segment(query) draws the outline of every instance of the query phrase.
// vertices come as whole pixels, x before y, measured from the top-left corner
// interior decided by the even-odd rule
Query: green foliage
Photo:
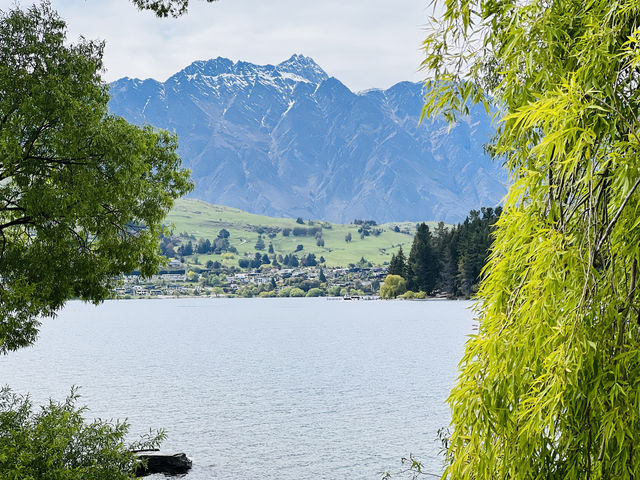
[[[131,0],[133,4],[141,10],[149,10],[154,12],[159,17],[165,18],[170,16],[173,17],[178,17],[188,12],[189,0]],[[209,3],[216,1],[217,0],[205,0]]]
[[[341,292],[341,287],[335,285],[330,287],[329,287],[327,292],[329,296],[340,296]]]
[[[156,271],[162,260],[158,253],[158,240],[162,231],[161,222],[177,198],[189,190],[188,172],[180,169],[176,137],[166,132],[131,125],[107,112],[108,87],[101,79],[103,44],[81,39],[76,45],[65,43],[65,24],[46,2],[25,11],[14,9],[0,14],[0,354],[30,344],[36,337],[39,316],[52,316],[70,297],[97,302],[110,296],[118,275],[136,270],[147,276]]]
[[[308,290],[307,294],[306,292],[306,297],[319,297],[324,295],[324,291],[320,288],[316,287]]]
[[[321,283],[326,283],[327,281],[327,279],[322,268],[320,268],[319,275],[319,277],[318,278]]]
[[[392,253],[401,245],[407,253],[414,233],[408,234],[408,226],[414,227],[414,222],[401,224],[403,233],[397,233],[391,229],[394,225],[381,225],[377,227],[383,230],[379,236],[371,235],[361,242],[355,234],[357,228],[353,225],[330,224],[326,222],[310,225],[300,226],[292,219],[267,217],[248,213],[229,207],[209,204],[200,200],[182,198],[177,200],[166,221],[177,232],[196,232],[196,239],[176,236],[161,241],[166,251],[171,255],[170,248],[173,248],[173,256],[177,255],[178,245],[190,240],[195,243],[198,238],[210,238],[212,246],[217,243],[215,239],[220,229],[224,228],[230,233],[227,252],[238,252],[240,257],[248,253],[255,254],[254,246],[260,231],[269,232],[269,240],[263,235],[266,247],[271,243],[275,254],[283,256],[294,251],[297,244],[303,244],[305,253],[314,253],[318,259],[322,256],[325,260],[327,266],[345,266],[351,263],[356,263],[363,256],[376,265],[381,265],[389,262]],[[322,227],[322,232],[318,232],[313,235],[292,236],[293,227],[318,228]],[[236,264],[237,258],[230,262],[225,262],[217,255],[224,256],[224,249],[219,252],[210,252],[206,258],[201,258],[204,264],[209,259],[221,261],[228,268]],[[347,244],[343,241],[348,232],[353,234],[353,241]],[[325,243],[324,247],[316,245],[320,233]],[[430,228],[435,228],[435,222],[428,222]],[[273,231],[283,234],[277,234],[271,238]]]
[[[409,290],[399,296],[401,297],[400,298],[409,300],[416,299],[424,299],[426,298],[426,294],[424,291],[416,292]]]
[[[468,296],[475,292],[480,281],[483,268],[487,262],[493,239],[492,233],[496,222],[502,213],[501,206],[495,209],[482,207],[480,211],[472,210],[463,223],[457,225],[450,229],[446,229],[443,225],[439,225],[435,230],[432,244],[439,261],[437,267],[439,268],[437,288],[455,296]]]
[[[384,299],[392,299],[398,296],[403,294],[406,290],[406,280],[398,275],[387,275],[383,283],[380,287],[379,296]]]
[[[126,443],[128,428],[126,423],[110,423],[99,420],[88,422],[83,418],[84,408],[76,406],[78,396],[75,391],[62,403],[53,401],[35,411],[28,397],[18,396],[5,387],[0,392],[0,478],[28,480],[122,480],[134,478],[132,473],[140,462],[131,451],[138,449],[156,447],[165,435],[161,431],[133,444]]]
[[[393,275],[398,275],[404,278],[406,274],[407,269],[405,256],[401,246],[397,254],[393,254],[386,274]]]
[[[199,274],[192,270],[189,270],[187,274],[187,281],[190,282],[197,282],[199,278]]]
[[[467,101],[496,100],[500,127],[490,150],[507,163],[513,183],[497,226],[494,245],[478,297],[479,331],[467,343],[458,382],[450,397],[453,431],[449,441],[447,479],[633,479],[640,470],[640,456],[636,452],[640,437],[640,335],[637,275],[640,252],[640,201],[639,78],[640,4],[635,0],[573,0],[531,1],[462,0],[448,3],[441,27],[425,41],[425,67],[435,72],[439,83],[432,85],[425,112],[464,110]]]
[[[415,236],[407,263],[407,272],[406,276],[407,282],[407,287],[411,290],[418,290],[431,294],[435,287],[439,271],[436,256],[431,245],[432,239],[429,228],[425,223],[421,223],[418,228]]]
[[[302,262],[303,266],[308,266],[306,267],[312,266],[316,266],[318,262],[317,261],[315,257],[315,254],[311,253],[309,253],[303,260]]]

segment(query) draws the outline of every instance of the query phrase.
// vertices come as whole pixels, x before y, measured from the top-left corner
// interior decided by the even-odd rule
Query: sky
[[[419,70],[422,57],[420,46],[426,34],[427,17],[431,12],[428,0],[222,0],[209,4],[201,0],[191,0],[188,14],[178,19],[158,19],[150,12],[140,12],[127,0],[50,0],[53,6],[68,24],[69,40],[74,41],[81,35],[89,39],[100,39],[106,42],[104,61],[107,70],[102,77],[109,82],[122,77],[151,78],[162,81],[196,60],[223,57],[260,64],[276,64],[297,53],[312,57],[330,76],[335,76],[354,91],[388,87],[400,81],[421,81],[427,75]],[[16,6],[16,0],[0,0],[0,11]],[[32,4],[33,0],[20,0],[19,5],[24,8]]]

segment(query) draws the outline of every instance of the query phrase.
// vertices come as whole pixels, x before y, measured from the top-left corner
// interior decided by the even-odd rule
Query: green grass
[[[175,235],[184,233],[213,241],[217,236],[219,231],[224,228],[230,232],[230,244],[238,249],[238,253],[232,258],[223,259],[222,255],[194,255],[188,260],[192,261],[197,256],[202,265],[209,259],[237,266],[237,261],[247,253],[253,257],[257,251],[254,247],[259,236],[258,228],[286,228],[322,226],[322,232],[325,243],[324,247],[317,246],[315,237],[291,236],[286,237],[280,232],[272,239],[263,233],[265,248],[261,253],[267,253],[269,243],[272,243],[276,254],[286,255],[294,252],[298,244],[303,245],[304,249],[296,254],[300,257],[313,252],[317,258],[324,256],[327,266],[346,266],[352,263],[356,263],[363,257],[375,265],[381,265],[389,261],[400,245],[408,256],[415,231],[415,222],[386,223],[378,226],[384,230],[379,236],[370,235],[361,240],[357,225],[333,224],[321,221],[313,221],[311,225],[306,218],[304,225],[297,224],[294,218],[277,218],[257,215],[229,207],[214,205],[196,199],[179,199],[168,216],[166,223]],[[344,237],[350,232],[353,240],[347,244]],[[396,225],[406,233],[399,233],[392,230]],[[437,222],[427,222],[432,229]]]

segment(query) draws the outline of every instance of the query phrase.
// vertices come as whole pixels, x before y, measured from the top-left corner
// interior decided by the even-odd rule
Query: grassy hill
[[[294,252],[299,244],[304,248],[296,253],[300,256],[314,253],[318,259],[323,255],[327,266],[347,266],[351,263],[356,263],[363,257],[375,265],[381,265],[389,261],[401,245],[408,255],[417,225],[413,222],[386,223],[372,228],[383,229],[379,235],[371,235],[361,238],[357,225],[349,224],[345,225],[304,219],[304,225],[297,223],[295,219],[270,217],[252,214],[233,208],[210,204],[196,199],[179,199],[168,216],[166,223],[175,235],[186,234],[195,237],[196,241],[202,238],[213,241],[223,227],[230,232],[229,243],[238,250],[238,254],[209,255],[192,255],[188,260],[191,264],[198,256],[198,262],[204,264],[208,260],[218,261],[230,266],[238,266],[238,259],[248,256],[253,257],[258,250],[254,249],[260,234],[263,238],[266,248],[259,253],[267,253],[270,242],[276,254],[286,255]],[[317,246],[315,236],[306,236],[282,235],[285,228],[293,229],[297,227],[321,227],[324,246]],[[346,242],[345,237],[350,233],[352,238],[351,242]],[[432,229],[437,222],[427,222]],[[395,231],[397,226],[400,232]]]

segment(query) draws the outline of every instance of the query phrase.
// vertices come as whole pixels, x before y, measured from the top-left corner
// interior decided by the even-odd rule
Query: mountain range
[[[311,218],[345,223],[357,218],[374,219],[378,222],[431,219],[452,222],[460,221],[473,208],[497,205],[505,193],[505,172],[484,153],[483,146],[494,132],[489,117],[482,107],[472,107],[470,114],[451,126],[442,118],[420,121],[424,92],[420,83],[401,82],[385,90],[376,89],[355,93],[337,79],[330,76],[309,57],[294,55],[278,65],[260,65],[221,58],[194,62],[165,81],[123,78],[110,84],[110,111],[136,124],[149,124],[176,132],[179,137],[179,152],[196,185],[191,197],[264,215]]]

